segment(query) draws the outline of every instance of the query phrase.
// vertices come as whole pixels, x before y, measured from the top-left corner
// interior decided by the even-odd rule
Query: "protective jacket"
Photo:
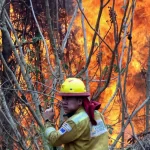
[[[50,124],[49,123],[49,127],[46,128],[45,133],[45,134],[48,139],[50,145],[55,146],[59,146],[63,144],[64,144],[64,149],[67,150],[108,150],[108,134],[107,129],[104,122],[103,118],[100,112],[99,111],[95,111],[94,116],[97,123],[97,125],[92,125],[87,114],[83,108],[82,107],[78,109],[75,114],[66,120],[62,125],[59,130],[57,130]]]

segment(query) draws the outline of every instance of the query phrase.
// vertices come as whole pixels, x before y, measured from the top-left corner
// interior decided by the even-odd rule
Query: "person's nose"
[[[67,105],[69,103],[65,100],[62,100],[62,105]]]

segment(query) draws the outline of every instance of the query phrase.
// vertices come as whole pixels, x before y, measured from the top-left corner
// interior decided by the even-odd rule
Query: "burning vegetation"
[[[61,100],[58,94],[60,85],[65,78],[70,77],[80,77],[86,84],[87,89],[91,94],[91,99],[101,102],[101,106],[100,110],[104,116],[109,132],[109,141],[110,149],[118,148],[139,149],[143,149],[149,147],[149,130],[150,126],[149,117],[150,113],[149,104],[149,82],[150,40],[148,31],[149,27],[149,20],[148,11],[150,3],[145,0],[136,2],[136,0],[123,0],[119,1],[101,0],[100,1],[94,0],[89,1],[83,0],[37,0],[11,0],[13,1],[2,0],[0,3],[0,65],[0,129],[0,143],[1,149],[51,149],[44,137],[44,122],[40,113],[49,106],[53,106],[56,112],[55,121],[55,125],[58,129],[63,120],[62,115],[62,111],[59,104]]]

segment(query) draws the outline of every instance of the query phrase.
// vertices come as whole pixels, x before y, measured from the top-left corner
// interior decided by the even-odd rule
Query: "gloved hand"
[[[42,115],[45,121],[48,120],[53,121],[55,113],[54,112],[52,106],[51,108],[44,110],[46,111],[42,113]]]

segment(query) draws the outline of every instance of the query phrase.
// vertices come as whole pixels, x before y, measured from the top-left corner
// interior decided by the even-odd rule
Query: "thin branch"
[[[20,67],[23,77],[26,82],[27,86],[28,86],[29,90],[34,90],[34,88],[30,75],[26,70],[26,63],[24,59],[24,55],[22,49],[22,47],[19,41],[18,37],[14,28],[10,20],[6,11],[5,10],[6,17],[9,22],[11,26],[11,29],[16,39],[18,46],[18,47],[20,51],[20,57],[12,41],[9,33],[6,27],[2,27],[4,28],[2,29],[6,36],[12,49]],[[37,93],[32,93],[31,91],[32,98],[35,103],[36,109],[37,114],[40,119],[41,117],[41,115],[39,109],[40,100],[39,99]]]
[[[109,106],[115,97],[118,91],[118,88],[119,84],[117,80],[116,88],[113,95],[112,95],[104,109],[103,108],[102,114],[104,114],[106,110]]]
[[[23,91],[20,86],[16,78],[16,77],[6,63],[6,62],[3,57],[2,53],[0,51],[0,57],[5,67],[10,74],[18,89],[16,90],[18,90],[23,94],[21,95],[25,97],[23,92],[21,91]],[[40,127],[43,128],[43,126],[40,120],[39,119],[39,118],[31,107],[27,102],[22,99],[21,99],[24,104],[28,107],[32,114],[35,119]]]
[[[9,131],[8,133],[8,128],[7,130],[0,119],[0,123],[3,130],[4,128],[4,130],[11,139],[17,143],[18,143],[18,140],[14,139],[14,137],[10,135]],[[10,122],[3,111],[0,109],[0,111],[5,118],[5,121],[6,119],[8,124],[9,122],[10,127],[11,125],[11,123]],[[11,128],[12,128],[13,127],[11,127]]]
[[[37,26],[39,32],[41,36],[44,43],[44,44],[46,51],[46,55],[49,67],[50,67],[51,72],[53,76],[55,76],[54,73],[53,69],[50,62],[49,56],[49,52],[46,42],[42,33],[38,22],[33,9],[32,1],[30,0],[30,3],[33,16]]]
[[[122,135],[122,134],[127,126],[135,115],[145,106],[148,101],[150,101],[150,97],[149,97],[145,100],[144,101],[137,109],[136,108],[134,112],[133,110],[133,113],[129,116],[121,130],[117,137],[115,142],[111,145],[110,150],[113,150],[116,145],[118,140],[119,140]]]
[[[107,6],[110,1],[111,0],[108,0],[103,6],[103,8]]]
[[[105,44],[109,49],[112,53],[113,51],[110,47],[101,37],[98,32],[99,28],[100,20],[102,13],[103,7],[103,3],[101,3],[99,10],[98,16],[95,29],[91,26],[87,19],[87,18],[84,14],[79,4],[78,0],[76,0],[79,6],[79,8],[85,19],[90,27],[93,29],[94,33],[94,34],[91,47],[88,59],[85,65],[84,69],[83,69],[75,76],[77,77],[81,76],[87,69],[89,65],[91,59],[94,49],[95,42],[97,35],[101,40],[101,41],[105,43]]]
[[[67,41],[71,31],[71,27],[73,26],[73,23],[77,14],[78,9],[78,5],[76,5],[75,8],[74,12],[72,16],[72,18],[68,27],[67,32],[62,42],[62,44],[61,49],[63,53],[66,46]]]
[[[87,39],[86,30],[84,22],[84,17],[82,13],[81,16],[82,29],[84,40],[84,49],[86,60],[87,62],[88,56],[88,52],[87,43]],[[89,82],[88,68],[85,73],[86,77],[86,85],[87,91],[90,91]],[[82,0],[80,0],[79,4],[83,12],[82,4]]]
[[[133,135],[143,150],[145,150],[145,149],[142,144],[141,141],[140,141],[135,133],[133,124],[130,124],[132,129]]]
[[[27,150],[26,144],[25,143],[20,134],[14,121],[12,117],[6,102],[3,92],[1,88],[1,85],[0,87],[0,99],[1,107],[2,105],[4,109],[7,117],[14,132],[18,139],[18,141],[23,150]],[[2,109],[0,106],[0,111]]]

